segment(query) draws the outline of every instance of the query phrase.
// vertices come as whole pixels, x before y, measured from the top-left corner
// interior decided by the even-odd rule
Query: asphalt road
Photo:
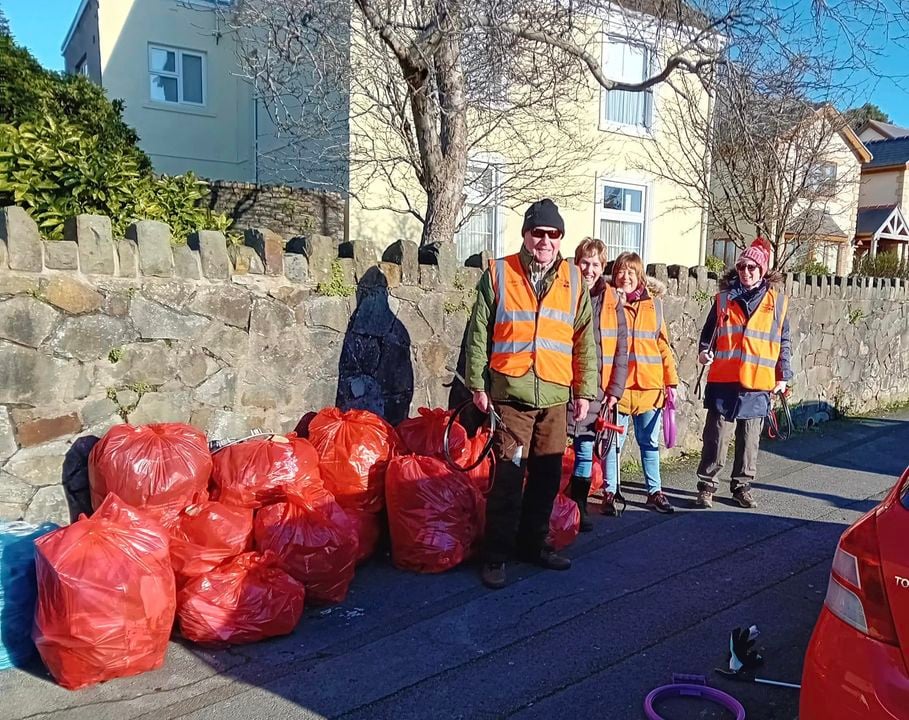
[[[597,528],[569,549],[575,565],[568,573],[545,572],[526,565],[511,565],[508,589],[491,593],[480,586],[475,565],[432,577],[396,571],[384,557],[360,569],[347,601],[339,607],[309,610],[294,636],[222,652],[206,652],[173,642],[164,669],[73,693],[54,685],[41,670],[0,672],[0,720],[50,718],[72,720],[314,718],[376,719],[443,718],[643,718],[643,697],[677,673],[699,674],[744,702],[750,720],[794,720],[798,711],[798,690],[727,682],[712,671],[723,663],[730,629],[757,623],[767,678],[799,683],[804,650],[825,593],[830,560],[840,532],[886,493],[909,460],[909,411],[874,419],[827,424],[820,431],[796,436],[787,443],[767,443],[761,456],[756,510],[743,510],[720,498],[712,511],[681,509],[670,517],[643,510],[640,486],[630,486],[634,506],[621,519],[595,517]],[[731,717],[694,700],[675,700],[662,707],[667,719]],[[687,506],[695,494],[691,470],[668,474],[664,482],[676,505]]]

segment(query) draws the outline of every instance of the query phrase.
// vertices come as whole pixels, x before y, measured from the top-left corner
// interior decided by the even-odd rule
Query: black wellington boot
[[[573,475],[570,482],[570,497],[578,505],[580,513],[580,532],[587,532],[592,531],[593,527],[593,522],[589,519],[587,509],[587,499],[589,494],[591,482],[590,478],[581,478]]]

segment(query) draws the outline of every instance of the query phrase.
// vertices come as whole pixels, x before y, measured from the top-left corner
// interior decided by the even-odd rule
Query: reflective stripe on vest
[[[626,317],[628,325],[629,344],[628,365],[628,380],[625,386],[630,389],[658,389],[664,386],[663,360],[659,346],[659,340],[663,323],[663,302],[657,298],[648,298],[637,303],[637,312],[633,319],[629,312]]]
[[[549,289],[542,299],[538,299],[517,254],[489,262],[496,302],[490,368],[503,374],[515,377],[522,376],[532,368],[540,379],[569,387],[573,379],[573,356],[574,326],[581,289],[581,276],[573,264],[562,259]]]
[[[730,302],[728,290],[716,295],[716,309],[718,329],[713,363],[708,374],[708,382],[737,382],[746,390],[771,391],[776,383],[776,368],[780,354],[782,330],[788,307],[788,299],[772,289],[766,292],[755,312],[749,319],[740,304],[734,301]]]
[[[601,390],[605,391],[611,378],[612,368],[617,345],[618,333],[618,327],[616,314],[618,310],[618,297],[612,286],[606,283],[602,292],[600,312],[598,320],[595,324],[595,341],[599,347],[601,360],[600,383]]]

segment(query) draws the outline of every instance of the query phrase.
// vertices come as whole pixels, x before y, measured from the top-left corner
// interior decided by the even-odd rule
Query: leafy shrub
[[[708,255],[705,260],[705,265],[709,271],[721,275],[725,272],[726,268],[725,260],[715,255]]]
[[[96,137],[102,150],[132,157],[141,171],[151,173],[151,164],[147,155],[138,148],[138,135],[122,120],[123,104],[120,100],[109,101],[103,89],[82,76],[67,75],[45,70],[27,50],[15,44],[11,37],[0,35],[0,122],[18,126],[24,123],[35,123],[45,118],[60,122],[68,122],[83,133]]]
[[[804,262],[795,268],[795,272],[803,272],[807,275],[828,275],[832,274],[830,270],[825,263],[815,260]]]
[[[144,218],[170,223],[176,241],[180,242],[197,229],[227,230],[231,220],[222,215],[216,215],[198,204],[207,194],[206,185],[189,173],[183,176],[157,178],[141,169],[139,158],[126,147],[104,150],[100,136],[85,133],[74,123],[55,120],[49,116],[32,123],[0,125],[0,205],[14,204],[24,207],[36,221],[47,239],[62,240],[64,221],[68,217],[82,213],[106,215],[111,218],[115,235],[122,236],[130,222]]]
[[[898,278],[909,279],[909,263],[901,261],[895,252],[884,252],[872,257],[865,255],[857,262],[855,269],[856,274],[871,277]]]
[[[231,222],[226,216],[213,214],[202,202],[208,195],[207,186],[191,173],[174,177],[154,177],[148,157],[137,147],[138,135],[122,120],[123,102],[108,100],[103,90],[83,77],[64,75],[44,70],[28,51],[16,45],[9,37],[0,35],[0,205],[17,204],[28,210],[47,239],[62,239],[65,218],[82,213],[106,215],[112,219],[115,235],[122,236],[130,222],[145,218],[168,222],[178,243],[198,229],[227,230]]]

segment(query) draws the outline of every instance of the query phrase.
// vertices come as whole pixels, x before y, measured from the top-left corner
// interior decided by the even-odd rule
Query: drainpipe
[[[698,265],[706,265],[708,234],[708,228],[709,216],[708,209],[711,204],[711,185],[712,155],[711,150],[714,122],[714,97],[712,92],[708,91],[708,126],[705,153],[706,151],[706,197],[701,210],[701,232]]]

